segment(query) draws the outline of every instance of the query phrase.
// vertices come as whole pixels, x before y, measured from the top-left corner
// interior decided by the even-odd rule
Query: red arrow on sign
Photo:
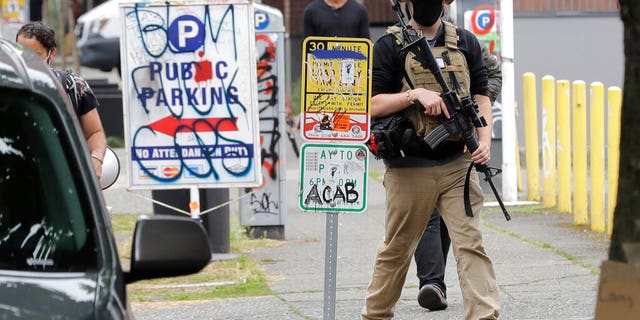
[[[201,118],[179,119],[172,116],[168,116],[150,124],[149,127],[155,131],[168,135],[173,135],[176,133],[179,126],[184,126],[192,129],[196,132],[223,131],[237,131],[238,129],[236,123],[238,118]]]

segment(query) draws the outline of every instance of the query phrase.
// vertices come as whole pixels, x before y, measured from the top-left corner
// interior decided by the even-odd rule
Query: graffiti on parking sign
[[[258,185],[261,179],[260,163],[255,157],[260,155],[257,110],[257,89],[253,51],[254,29],[249,25],[255,18],[247,0],[236,0],[223,4],[189,4],[169,1],[143,5],[135,3],[120,5],[124,15],[123,44],[123,93],[127,118],[125,131],[131,169],[130,186],[138,188],[181,188],[195,185],[214,187],[244,186],[251,187]]]

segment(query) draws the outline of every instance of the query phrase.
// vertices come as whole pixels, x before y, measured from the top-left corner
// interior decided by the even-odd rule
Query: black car
[[[211,253],[206,233],[201,224],[191,219],[171,216],[143,217],[137,221],[133,239],[130,271],[122,270],[105,202],[91,165],[87,147],[68,98],[52,73],[39,56],[15,43],[0,39],[0,319],[126,319],[132,316],[127,304],[126,284],[141,279],[182,275],[197,272],[210,262]]]

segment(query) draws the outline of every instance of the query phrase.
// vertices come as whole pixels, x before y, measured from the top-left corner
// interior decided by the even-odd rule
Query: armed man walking
[[[432,214],[414,254],[419,282],[417,301],[421,307],[434,311],[443,310],[448,307],[445,279],[446,262],[451,243],[446,225],[437,209]],[[483,59],[487,67],[488,83],[488,93],[492,107],[501,91],[502,81],[502,76],[501,67],[495,56],[489,52],[489,48],[485,44],[481,43]]]
[[[457,270],[463,297],[465,319],[498,319],[500,304],[493,265],[482,244],[480,213],[484,199],[475,170],[471,171],[468,181],[464,181],[472,163],[485,166],[490,158],[491,136],[491,105],[488,95],[486,66],[483,61],[480,44],[474,35],[441,19],[444,5],[449,4],[454,0],[411,0],[406,7],[408,26],[403,21],[390,29],[374,44],[372,98],[371,102],[372,118],[378,118],[398,114],[409,119],[421,143],[411,143],[412,148],[404,148],[400,156],[384,159],[386,170],[384,178],[386,201],[385,234],[378,248],[372,279],[369,285],[365,306],[362,311],[362,319],[389,319],[394,317],[394,307],[400,297],[412,256],[433,210],[438,209],[448,228],[457,262]],[[479,117],[484,118],[484,126],[476,125],[477,138],[466,131],[461,135],[451,135],[433,148],[421,141],[455,113],[447,105],[459,98],[472,97],[478,107]],[[425,38],[438,66],[434,68],[425,68],[425,47],[403,49],[421,37]],[[457,93],[456,99],[443,100],[443,86],[438,82],[439,77]],[[405,18],[397,1],[391,1],[400,18]],[[470,208],[465,210],[465,197]],[[472,146],[469,153],[466,146]]]

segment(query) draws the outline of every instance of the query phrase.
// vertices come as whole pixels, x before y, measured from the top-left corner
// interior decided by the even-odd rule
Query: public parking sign
[[[207,1],[157,1],[138,3],[121,3],[122,28],[121,47],[126,149],[130,188],[161,189],[199,187],[220,188],[257,186],[261,181],[261,164],[259,138],[254,22],[255,18],[251,3],[247,0],[232,0],[219,3]]]
[[[366,147],[362,145],[340,144],[327,144],[307,143],[302,146],[301,155],[301,173],[299,206],[304,211],[346,212],[357,213],[363,212],[366,208],[367,202],[367,194],[368,152]]]
[[[365,142],[369,136],[371,81],[371,71],[372,44],[370,40],[362,38],[309,37],[303,42],[302,85],[301,103],[303,111],[302,132],[304,140],[309,140]]]

